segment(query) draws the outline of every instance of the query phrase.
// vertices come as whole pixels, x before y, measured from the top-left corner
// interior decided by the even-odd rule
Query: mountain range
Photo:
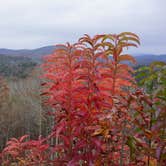
[[[52,53],[54,49],[55,51],[56,47],[57,46],[45,46],[47,47],[43,47],[35,49],[20,49],[16,50],[3,48],[0,49],[0,55],[16,56],[21,56],[28,57],[34,59],[40,59],[44,56]]]
[[[43,47],[35,49],[22,49],[16,50],[1,48],[0,51],[0,56],[3,55],[18,57],[26,57],[30,58],[35,61],[41,61],[41,58],[46,55],[53,53],[53,51],[58,47],[56,46],[47,46]],[[166,54],[157,55],[153,54],[135,54],[134,56],[137,61],[137,64],[140,65],[147,65],[154,61],[162,61],[166,62]],[[0,59],[1,61],[1,56]]]

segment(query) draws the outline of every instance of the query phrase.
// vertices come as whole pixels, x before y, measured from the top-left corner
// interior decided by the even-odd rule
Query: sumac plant
[[[55,161],[57,160],[63,162],[60,164],[76,165],[80,164],[85,165],[113,165],[128,162],[128,156],[127,152],[128,148],[125,144],[125,131],[124,127],[128,123],[125,121],[130,121],[130,117],[127,111],[128,103],[127,98],[128,94],[127,89],[133,87],[134,89],[134,80],[131,75],[133,70],[127,65],[120,63],[126,60],[128,60],[135,63],[135,59],[131,55],[123,54],[123,49],[127,47],[134,46],[136,47],[139,42],[138,36],[132,33],[125,32],[118,35],[97,35],[92,38],[87,35],[79,39],[78,43],[71,45],[70,44],[56,46],[58,47],[53,54],[46,57],[44,67],[45,73],[44,77],[48,80],[45,85],[45,95],[48,95],[48,102],[54,109],[55,125],[51,134],[55,139],[56,144],[55,144],[53,152],[56,152]],[[120,152],[122,148],[124,152]]]
[[[45,104],[49,105],[53,109],[47,114],[54,118],[54,121],[51,133],[45,138],[34,141],[26,140],[26,146],[21,146],[23,143],[16,144],[19,140],[7,143],[7,146],[1,154],[2,161],[7,163],[18,162],[18,159],[25,161],[27,165],[36,164],[44,165],[77,166],[105,166],[140,165],[153,164],[158,161],[156,156],[151,152],[152,148],[149,144],[149,137],[143,137],[148,133],[152,134],[151,129],[145,130],[143,124],[148,127],[149,121],[149,114],[142,112],[147,107],[151,107],[151,100],[144,94],[138,88],[132,75],[134,71],[125,61],[136,62],[132,55],[124,53],[124,49],[131,47],[137,47],[139,44],[139,38],[136,34],[129,32],[125,32],[118,34],[105,34],[92,37],[85,35],[81,38],[75,44],[57,45],[56,49],[52,54],[45,57],[42,67],[44,72],[43,76],[44,82],[42,85],[44,90],[41,95],[45,95]],[[138,126],[142,131],[141,135],[137,130]],[[163,163],[160,159],[160,164]],[[15,148],[13,148],[13,142]]]

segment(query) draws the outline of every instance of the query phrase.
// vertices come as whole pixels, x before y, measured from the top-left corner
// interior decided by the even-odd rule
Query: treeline
[[[37,64],[37,63],[32,60],[31,58],[20,56],[14,56],[0,55],[0,75],[5,77],[14,78],[26,78],[31,72]]]

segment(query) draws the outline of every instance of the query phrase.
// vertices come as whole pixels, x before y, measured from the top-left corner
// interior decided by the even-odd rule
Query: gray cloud
[[[97,33],[118,33],[124,31],[131,31],[136,33],[140,36],[142,45],[139,49],[135,50],[136,49],[131,50],[134,52],[159,53],[166,53],[166,35],[165,31],[166,27],[166,12],[165,8],[166,4],[166,0],[115,0],[117,1],[111,0],[70,0],[71,1],[63,0],[12,0],[0,0],[0,47],[13,48],[33,48],[65,42],[74,42],[85,33],[93,35]]]

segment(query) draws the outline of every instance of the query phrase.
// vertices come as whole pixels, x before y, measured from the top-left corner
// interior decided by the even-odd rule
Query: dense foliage
[[[136,63],[135,59],[131,55],[123,53],[125,48],[136,47],[139,45],[139,37],[132,33],[128,32],[124,32],[119,34],[109,34],[97,35],[92,38],[87,35],[79,39],[78,43],[72,44],[60,45],[59,49],[56,49],[53,54],[46,57],[43,65],[42,65],[44,73],[43,75],[44,83],[42,83],[43,89],[44,102],[52,108],[47,114],[54,119],[51,131],[44,139],[41,135],[37,140],[31,140],[28,135],[23,136],[19,139],[13,138],[8,142],[1,154],[1,161],[2,165],[10,165],[16,163],[22,165],[60,165],[75,166],[79,165],[96,166],[137,165],[164,165],[165,161],[165,110],[166,106],[165,99],[165,91],[166,87],[165,80],[166,65],[162,62],[153,64],[148,68],[145,67],[138,69],[137,78],[140,82],[138,84],[144,88],[138,87],[132,75],[134,70],[123,62],[128,61]],[[147,72],[142,72],[145,68]]]

